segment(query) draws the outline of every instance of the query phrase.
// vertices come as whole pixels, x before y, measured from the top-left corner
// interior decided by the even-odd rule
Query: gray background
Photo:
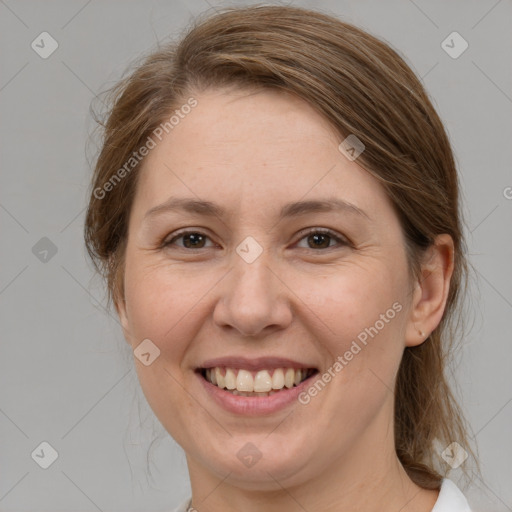
[[[0,272],[1,343],[0,378],[0,511],[170,511],[190,493],[184,454],[154,418],[139,389],[128,345],[124,342],[118,322],[104,311],[104,289],[85,257],[82,233],[90,166],[86,157],[94,158],[95,146],[86,153],[85,144],[94,126],[89,114],[89,104],[98,92],[113,84],[135,57],[182,31],[194,14],[228,4],[210,1],[16,1],[0,1],[1,73],[0,77],[1,147],[0,219],[2,244]],[[472,290],[471,330],[456,370],[464,405],[478,442],[485,481],[466,491],[476,510],[512,511],[511,429],[512,407],[511,337],[508,322],[512,315],[511,263],[512,259],[512,199],[511,151],[512,71],[510,66],[512,3],[506,0],[464,1],[332,1],[310,2],[296,0],[295,5],[320,8],[361,26],[393,45],[422,78],[450,134],[461,173],[470,257],[477,271]],[[459,32],[470,46],[459,58],[453,60],[440,45],[453,30]],[[58,451],[58,459],[44,471],[30,455],[45,440]],[[30,46],[42,31],[48,31],[60,46],[44,60]],[[153,438],[161,438],[153,446],[152,479],[146,475],[146,454]],[[42,252],[48,245],[49,238],[58,252]],[[460,469],[453,471],[451,477],[458,482]]]

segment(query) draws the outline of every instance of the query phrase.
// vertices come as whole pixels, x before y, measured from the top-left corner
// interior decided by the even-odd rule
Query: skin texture
[[[409,479],[395,455],[393,435],[393,385],[404,348],[422,343],[442,318],[453,266],[453,245],[449,235],[440,235],[426,258],[422,279],[411,283],[407,271],[404,241],[397,215],[379,182],[355,162],[349,161],[337,148],[342,139],[320,115],[303,101],[291,95],[276,91],[252,92],[221,88],[196,94],[198,105],[153,149],[145,160],[130,218],[125,271],[125,298],[116,303],[127,341],[134,349],[148,337],[162,352],[149,367],[134,359],[138,376],[146,398],[159,420],[186,452],[193,494],[192,505],[199,511],[360,511],[429,512],[439,493],[421,489]],[[207,359],[232,355],[293,357],[324,373],[351,345],[359,333],[376,322],[396,301],[403,307],[308,405],[296,403],[269,415],[248,418],[225,411],[208,398],[194,369]],[[343,211],[311,213],[279,221],[277,214],[286,202],[334,197],[353,203],[366,212],[369,219]],[[222,218],[170,211],[144,220],[147,211],[172,196],[213,201],[229,212]],[[236,253],[237,246],[250,235],[262,246],[263,253],[250,265]],[[249,441],[263,454],[250,469],[240,462],[236,453]],[[207,236],[196,247],[185,236],[162,248],[183,227]],[[326,236],[316,243],[305,231],[309,228],[329,228],[347,244]]]

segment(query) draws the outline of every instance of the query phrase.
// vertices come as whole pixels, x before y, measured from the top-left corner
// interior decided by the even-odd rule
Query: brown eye
[[[176,240],[183,239],[183,246],[179,245],[177,247],[188,249],[200,249],[205,248],[204,244],[206,239],[210,238],[204,234],[200,232],[192,231],[188,231],[179,233],[171,239],[163,243],[164,246],[169,246],[173,245]]]
[[[344,246],[349,245],[348,242],[343,239],[330,230],[324,229],[312,229],[300,240],[307,239],[308,246],[307,249],[325,249],[333,247],[330,243],[333,240]]]
[[[350,245],[348,241],[339,236],[334,232],[330,230],[317,228],[305,233],[301,240],[307,239],[307,245],[306,249],[318,250],[319,249],[329,249],[337,245],[332,243],[333,241],[342,246],[346,246]],[[189,230],[189,231],[180,232],[170,239],[161,245],[164,247],[175,245],[179,248],[186,249],[198,249],[209,248],[205,244],[209,237],[202,232]],[[183,241],[182,245],[174,243],[181,238]]]

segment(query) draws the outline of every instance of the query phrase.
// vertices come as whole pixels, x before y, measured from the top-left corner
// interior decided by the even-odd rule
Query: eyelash
[[[340,246],[352,246],[352,244],[346,239],[338,235],[332,230],[325,228],[314,228],[304,232],[299,240],[299,242],[303,239],[312,234],[318,234],[327,235],[342,245]],[[171,239],[162,243],[161,248],[169,247],[178,239],[190,234],[197,234],[209,239],[210,237],[201,231],[195,230],[178,231]],[[331,249],[334,247],[328,247],[323,249],[305,248],[308,250],[316,252]],[[200,251],[202,249],[208,249],[204,247],[196,249],[183,247],[179,247],[179,249]]]

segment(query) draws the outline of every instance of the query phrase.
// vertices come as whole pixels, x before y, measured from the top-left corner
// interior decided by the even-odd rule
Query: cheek
[[[393,399],[394,379],[399,366],[403,350],[402,335],[405,311],[397,286],[393,282],[390,272],[382,268],[375,272],[365,272],[364,276],[355,271],[328,280],[309,288],[309,297],[302,292],[305,301],[323,322],[318,322],[312,338],[321,351],[326,351],[325,370],[319,377],[326,385],[312,383],[302,398],[306,413],[324,426],[325,443],[339,456],[380,414],[391,414]],[[315,296],[322,297],[322,301],[315,304]],[[332,425],[337,425],[336,430],[328,427]]]
[[[180,343],[169,343],[183,328],[183,322],[186,318],[194,315],[194,307],[208,288],[208,277],[194,280],[173,269],[171,265],[158,264],[152,267],[134,264],[129,265],[127,261],[125,285],[127,305],[127,313],[132,331],[139,341],[145,338],[153,340],[162,348],[165,340],[165,350],[180,350]]]
[[[308,316],[318,320],[317,325],[325,330],[325,339],[333,340],[329,344],[344,350],[347,340],[356,339],[360,334],[363,341],[369,330],[374,334],[376,328],[379,334],[399,330],[402,324],[403,298],[403,286],[393,269],[375,261],[372,265],[358,266],[354,265],[349,268],[335,269],[330,275],[321,277],[298,275],[290,276],[290,282],[294,282],[293,291],[306,307],[302,308],[305,317],[308,307],[310,311]]]
[[[184,433],[190,430],[187,418],[175,411],[194,411],[198,404],[183,390],[186,386],[180,366],[185,358],[190,342],[195,336],[194,329],[198,330],[197,311],[194,307],[205,293],[204,289],[199,291],[191,284],[194,280],[167,266],[138,266],[127,259],[125,279],[125,288],[127,312],[131,335],[131,345],[134,350],[145,338],[150,340],[160,349],[160,354],[148,367],[134,357],[134,362],[141,388],[149,405],[171,434],[179,442],[185,442],[187,437]],[[209,283],[206,275],[204,279],[197,279],[205,286]]]
[[[350,270],[337,272],[328,277],[320,279],[295,279],[295,291],[309,308],[302,308],[302,319],[309,317],[312,322],[313,339],[322,351],[326,351],[327,358],[325,365],[329,371],[325,378],[330,389],[339,391],[330,403],[335,408],[329,413],[336,417],[340,415],[337,406],[345,411],[352,410],[354,419],[361,415],[360,404],[365,403],[369,414],[377,409],[391,389],[403,353],[403,330],[405,322],[405,307],[400,279],[390,266],[375,264],[371,266],[353,266]]]

